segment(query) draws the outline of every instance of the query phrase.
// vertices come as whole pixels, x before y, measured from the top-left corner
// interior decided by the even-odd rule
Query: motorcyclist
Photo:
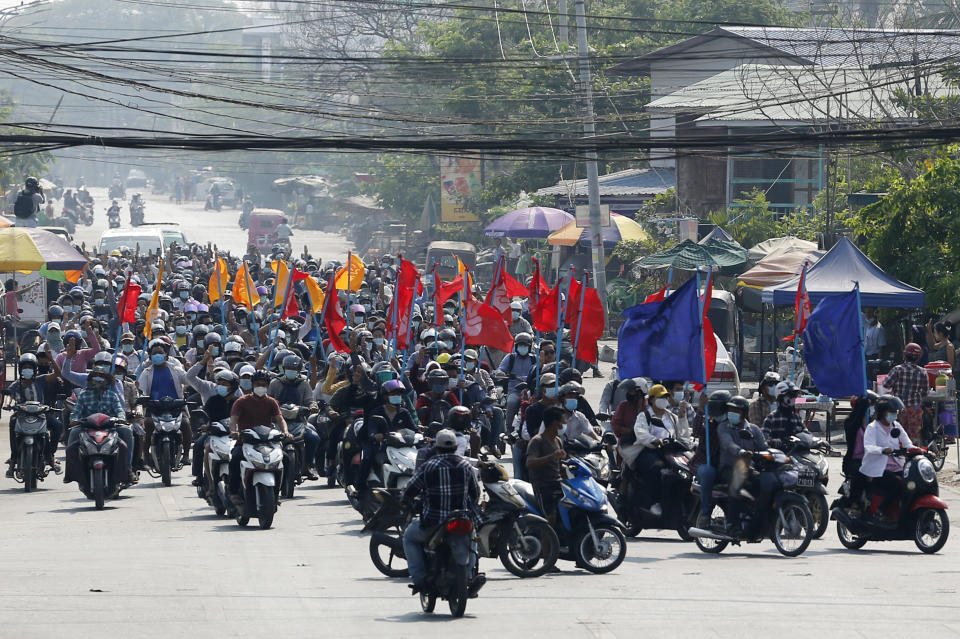
[[[231,371],[224,369],[216,372],[214,378],[216,391],[204,401],[203,408],[210,422],[218,422],[229,419],[233,404],[241,395],[238,390],[239,386],[239,378]],[[210,475],[206,453],[209,434],[205,431],[198,436],[194,444],[192,463],[192,472],[195,477],[193,486],[202,480],[204,466]]]
[[[585,416],[578,409],[578,402],[583,393],[583,386],[577,382],[571,381],[560,387],[558,393],[561,406],[565,412],[565,429],[561,438],[564,443],[583,437],[599,441],[599,437]]]
[[[293,353],[285,356],[281,362],[281,375],[270,382],[268,394],[280,404],[291,404],[308,408],[311,414],[318,412],[318,405],[313,396],[313,392],[307,379],[301,375],[303,366],[303,359]],[[319,479],[315,461],[321,442],[320,437],[311,425],[304,430],[304,439],[305,457],[307,461],[305,473],[308,479],[313,480]]]
[[[718,424],[718,434],[720,442],[720,460],[719,475],[725,478],[729,477],[730,497],[730,511],[728,515],[730,534],[736,536],[740,534],[740,515],[745,497],[740,490],[746,486],[754,495],[756,508],[760,510],[768,505],[778,482],[775,473],[768,471],[760,472],[754,480],[747,484],[750,474],[749,462],[753,454],[768,449],[762,430],[748,422],[749,402],[741,396],[733,396],[727,404],[726,420]]]
[[[380,394],[381,401],[367,413],[361,442],[362,448],[362,455],[357,480],[357,488],[364,486],[374,462],[377,450],[385,435],[391,432],[404,429],[416,430],[416,426],[409,411],[402,405],[405,392],[404,384],[398,380],[388,380],[382,384]]]
[[[713,491],[721,461],[720,454],[719,429],[720,425],[727,422],[728,404],[732,398],[728,390],[719,390],[700,400],[706,399],[706,420],[701,419],[692,429],[693,436],[697,439],[697,446],[689,466],[695,470],[696,477],[701,489],[701,509],[696,523],[699,528],[709,528],[713,509]]]
[[[437,453],[422,465],[404,489],[401,499],[408,507],[419,493],[424,493],[423,508],[420,517],[410,522],[403,533],[403,544],[413,592],[417,593],[426,586],[426,571],[424,545],[434,528],[444,522],[454,511],[463,510],[474,513],[480,494],[480,489],[475,471],[468,461],[456,453],[458,444],[456,434],[447,428],[437,432],[435,443]],[[470,585],[470,592],[474,594],[482,582],[479,575]],[[462,543],[469,543],[469,539],[464,536]],[[475,555],[471,552],[471,560],[475,562]]]
[[[878,400],[876,406],[876,418],[867,426],[863,436],[863,447],[864,453],[859,472],[870,480],[870,492],[883,495],[883,499],[878,506],[874,520],[883,526],[892,524],[884,513],[889,504],[894,503],[900,496],[903,490],[903,458],[894,454],[897,449],[913,447],[912,440],[897,420],[898,413],[904,409],[904,404],[898,397],[891,395],[882,395]]]
[[[533,338],[529,333],[520,333],[515,336],[514,343],[514,351],[506,356],[501,362],[498,369],[509,376],[507,389],[508,393],[506,411],[506,429],[512,429],[514,420],[520,406],[520,392],[516,387],[526,379],[530,372],[536,368],[536,357],[531,354]]]
[[[18,363],[20,378],[7,386],[6,393],[14,404],[20,404],[31,401],[46,405],[48,400],[53,401],[56,396],[48,397],[51,382],[59,378],[59,370],[55,365],[53,372],[39,374],[38,357],[31,353],[25,353],[20,356]],[[54,458],[63,429],[63,425],[54,410],[45,414],[49,438],[44,454],[45,461],[55,472],[60,473],[60,464]],[[16,413],[9,418],[9,432],[11,457],[7,460],[8,468],[5,476],[13,478],[13,471],[16,447]],[[50,349],[46,345],[45,356],[52,361]]]
[[[100,413],[122,420],[127,419],[121,396],[114,389],[114,379],[110,373],[95,369],[88,375],[86,388],[77,395],[77,400],[70,418],[71,424],[67,445],[67,468],[64,479],[64,483],[69,483],[69,478],[75,474],[71,472],[72,463],[79,463],[79,456],[75,451],[79,440],[82,421],[93,414]],[[129,477],[130,483],[137,483],[137,476],[131,471],[134,446],[133,430],[128,426],[122,425],[116,427],[116,432],[126,447],[124,475]]]
[[[419,395],[416,405],[416,409],[420,423],[426,425],[436,422],[442,423],[444,414],[449,407],[461,404],[455,394],[449,390],[449,375],[441,369],[437,368],[428,372],[426,378],[430,390]],[[443,402],[447,403],[441,414],[434,410],[434,406]]]
[[[107,211],[108,217],[111,221],[115,219],[119,222],[120,216],[120,207],[116,199],[113,199],[110,206]]]
[[[618,439],[618,443],[622,446],[634,443],[635,437],[633,427],[637,417],[645,408],[644,400],[649,390],[649,383],[642,377],[624,379],[618,384],[617,391],[624,393],[624,399],[616,406],[611,421],[611,429]]]
[[[369,369],[362,361],[356,360],[349,365],[343,365],[344,372],[350,382],[336,391],[331,398],[328,405],[327,414],[331,422],[331,427],[328,435],[326,457],[329,463],[333,463],[337,455],[337,447],[342,438],[346,427],[353,411],[360,410],[367,412],[376,405],[375,387],[369,376]],[[328,478],[333,470],[328,468]]]
[[[850,500],[852,508],[859,509],[862,504],[862,498],[868,480],[859,470],[863,460],[864,452],[863,438],[866,428],[876,418],[876,404],[879,396],[872,391],[867,391],[866,395],[855,398],[852,403],[851,412],[844,421],[845,440],[848,444],[842,463],[843,474],[850,482]]]
[[[169,356],[167,342],[161,339],[154,339],[149,342],[148,353],[151,361],[138,376],[138,385],[142,393],[152,400],[157,400],[165,398],[185,399],[184,386],[186,379],[186,373],[176,360]],[[185,465],[189,462],[189,454],[192,441],[192,432],[188,415],[185,410],[181,427],[183,450],[181,463]],[[148,461],[154,424],[149,412],[145,419],[144,459]]]
[[[758,390],[758,397],[751,402],[749,412],[749,421],[754,424],[761,425],[763,424],[767,416],[774,412],[777,406],[776,397],[776,387],[781,381],[780,374],[771,371],[765,374],[760,383]]]
[[[790,437],[804,431],[804,426],[795,408],[796,398],[802,393],[792,381],[781,381],[776,385],[777,407],[773,413],[767,415],[762,424],[762,429],[769,445],[778,448],[785,446],[789,441]]]
[[[287,438],[291,437],[276,400],[268,396],[269,374],[265,371],[255,371],[251,378],[253,392],[238,399],[233,404],[230,415],[230,431],[235,436],[247,429],[272,423]],[[237,505],[242,504],[240,467],[243,455],[243,447],[237,444],[233,449],[229,465],[229,490],[232,502]],[[284,466],[289,462],[285,458]]]
[[[648,510],[655,516],[659,517],[663,513],[660,501],[662,492],[661,468],[664,466],[659,449],[663,439],[689,437],[689,428],[685,405],[682,405],[678,415],[671,413],[667,388],[660,384],[655,384],[648,393],[648,405],[645,411],[639,414],[634,425],[634,431],[636,438],[636,445],[640,447],[639,453],[632,465],[643,477],[652,502]]]

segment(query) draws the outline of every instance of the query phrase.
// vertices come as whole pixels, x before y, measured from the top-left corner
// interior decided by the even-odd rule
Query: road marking
[[[616,639],[616,635],[609,627],[607,623],[591,621],[592,622],[580,622],[591,634],[591,635],[597,639]]]

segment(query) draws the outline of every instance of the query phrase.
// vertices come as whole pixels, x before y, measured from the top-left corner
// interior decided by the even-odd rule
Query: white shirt
[[[634,426],[634,432],[636,436],[636,443],[646,448],[656,439],[665,439],[671,437],[684,437],[689,435],[688,421],[686,417],[681,418],[666,410],[659,418],[664,427],[653,425],[650,421],[650,417],[646,411],[642,412],[637,416]]]
[[[585,416],[579,411],[574,410],[568,417],[566,424],[566,429],[562,438],[565,442],[577,439],[578,437],[582,435],[591,439],[594,439],[591,425]],[[545,430],[541,425],[540,434]]]
[[[898,422],[894,422],[893,426],[887,426],[874,419],[867,427],[864,433],[863,443],[864,447],[864,455],[860,469],[861,473],[868,477],[880,477],[886,469],[888,462],[891,458],[881,452],[886,448],[896,449],[901,448],[908,448],[913,445],[905,430]],[[890,434],[894,426],[899,429],[899,437],[894,437]],[[899,464],[902,470],[902,460]]]

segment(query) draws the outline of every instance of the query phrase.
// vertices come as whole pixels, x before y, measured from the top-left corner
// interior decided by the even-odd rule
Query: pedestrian
[[[520,254],[515,267],[515,274],[518,280],[526,284],[526,278],[533,273],[533,255],[526,245],[522,244],[520,246]]]
[[[563,478],[561,462],[566,456],[561,444],[560,436],[564,428],[565,411],[557,406],[551,406],[544,411],[542,420],[543,424],[543,432],[535,435],[531,438],[527,447],[526,467],[529,475],[529,479],[539,504],[542,515],[549,520],[551,524],[555,523],[557,506],[563,495],[561,484]]]
[[[505,256],[505,251],[502,245],[502,240],[499,238],[495,238],[495,243],[493,251],[493,263],[495,268],[499,263],[500,259]]]
[[[915,445],[922,446],[922,427],[923,415],[922,402],[928,393],[929,385],[926,372],[918,364],[923,351],[918,344],[911,342],[904,347],[904,362],[894,367],[885,379],[882,385],[903,402],[904,408],[900,415],[900,421]]]
[[[175,180],[175,200],[177,205],[181,205],[183,197],[183,183],[181,178],[177,177]]]
[[[517,265],[521,256],[522,246],[520,240],[508,240],[508,246],[509,250],[508,255],[508,261],[507,268],[508,272],[516,273]]]
[[[885,330],[879,321],[878,314],[876,309],[868,309],[866,313],[868,320],[868,325],[865,331],[865,355],[866,359],[881,359],[883,349],[886,345]]]
[[[950,335],[952,331],[952,326],[949,322],[941,321],[934,323],[932,319],[926,325],[928,349],[928,361],[932,362],[937,361],[946,361],[951,365],[951,369],[955,368],[955,349],[953,345],[950,341]]]
[[[25,179],[25,188],[19,192],[14,204],[15,225],[19,227],[37,227],[37,216],[41,207],[46,201],[44,197],[42,188],[37,178],[31,176]]]

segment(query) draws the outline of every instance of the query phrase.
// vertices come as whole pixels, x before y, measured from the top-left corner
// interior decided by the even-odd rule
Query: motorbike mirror
[[[619,442],[615,434],[611,432],[605,432],[602,436],[601,440],[603,444],[608,445],[615,445]]]
[[[753,438],[753,434],[749,429],[743,428],[739,430],[739,436],[744,439],[748,439],[752,440]]]
[[[890,432],[891,437],[899,438],[901,432],[899,428],[893,428]]]

